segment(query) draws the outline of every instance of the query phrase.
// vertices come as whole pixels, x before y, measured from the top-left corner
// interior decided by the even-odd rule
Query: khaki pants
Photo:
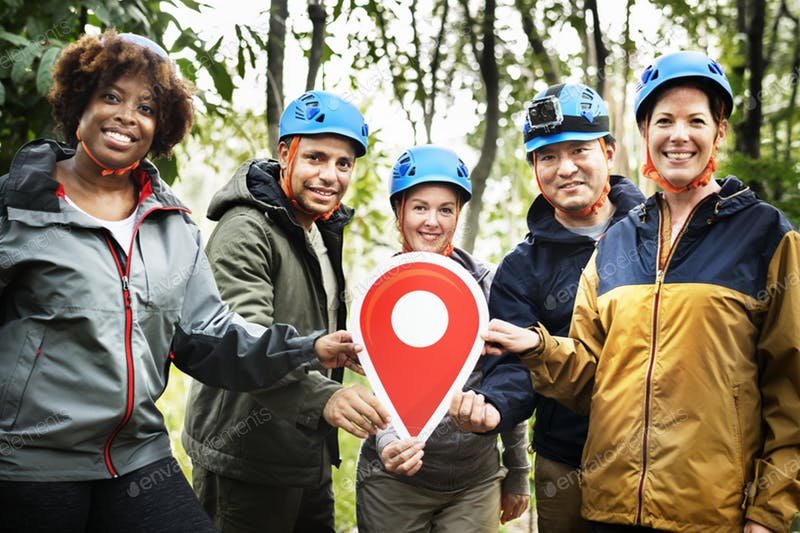
[[[572,466],[545,458],[536,453],[535,461],[534,480],[539,531],[543,533],[589,533],[590,529],[589,523],[582,518],[580,513],[581,503],[581,493],[579,479],[579,471]]]
[[[223,533],[334,533],[334,498],[330,473],[330,466],[326,467],[327,475],[321,486],[308,488],[284,486],[269,486],[245,482],[217,475],[198,466],[193,467],[193,486],[199,500],[217,528]]]
[[[469,533],[497,532],[499,527],[501,488],[501,481],[505,474],[503,470],[474,486],[458,491],[447,492],[430,490],[399,481],[380,469],[375,469],[357,485],[357,516],[359,533],[378,533],[393,532],[414,533],[418,532],[445,533]]]

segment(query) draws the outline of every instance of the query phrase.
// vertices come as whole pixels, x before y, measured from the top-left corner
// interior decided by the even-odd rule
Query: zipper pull
[[[659,269],[658,271],[657,269],[656,283],[660,285],[662,282],[664,273],[663,269]]]
[[[129,282],[128,277],[123,275],[121,279],[122,281],[122,287],[124,292],[128,292],[129,290]]]

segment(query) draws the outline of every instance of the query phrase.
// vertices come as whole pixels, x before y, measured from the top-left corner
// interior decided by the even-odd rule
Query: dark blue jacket
[[[491,290],[489,305],[490,315],[526,328],[540,322],[553,334],[564,336],[568,334],[575,297],[581,273],[595,248],[595,243],[591,238],[572,233],[555,219],[553,207],[540,195],[533,203],[527,215],[529,232],[525,240],[506,256],[497,271]],[[515,354],[507,354],[499,358],[488,358],[483,381],[476,391],[482,393],[488,401],[497,407],[501,415],[501,423],[496,431],[504,431],[530,417],[535,409],[537,413],[534,429],[533,446],[543,457],[579,467],[589,419],[575,413],[556,401],[537,394],[533,390],[529,373]],[[645,197],[633,183],[620,176],[612,176],[609,199],[616,207],[611,224],[623,219],[630,209],[643,202]]]

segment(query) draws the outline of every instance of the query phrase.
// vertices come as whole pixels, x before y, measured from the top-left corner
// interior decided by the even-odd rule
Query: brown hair
[[[639,124],[640,128],[652,118],[652,114],[657,103],[668,90],[678,87],[684,87],[693,88],[701,91],[707,96],[709,103],[709,111],[717,125],[726,115],[726,105],[725,100],[718,85],[709,82],[700,77],[690,77],[688,78],[679,78],[666,83],[656,89],[645,101],[640,115],[643,119]]]
[[[48,97],[57,126],[71,146],[77,146],[76,130],[80,119],[92,95],[99,86],[113,82],[126,75],[146,76],[152,85],[151,92],[157,104],[156,129],[149,152],[153,157],[170,156],[172,148],[186,136],[193,122],[192,85],[178,77],[176,70],[170,61],[147,48],[120,37],[110,28],[102,36],[84,35],[77,42],[65,47],[52,69],[53,84]]]

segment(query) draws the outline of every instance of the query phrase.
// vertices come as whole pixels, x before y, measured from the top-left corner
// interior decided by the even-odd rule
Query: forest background
[[[204,216],[210,197],[246,158],[270,156],[277,143],[277,121],[284,104],[310,88],[335,91],[362,109],[370,126],[370,152],[359,161],[345,201],[358,211],[346,234],[345,268],[352,287],[399,246],[387,198],[389,172],[396,157],[410,145],[432,142],[454,148],[471,169],[474,194],[461,222],[459,245],[494,264],[526,234],[525,213],[538,191],[523,155],[521,128],[524,104],[548,85],[565,80],[585,83],[598,89],[610,105],[612,132],[619,142],[614,172],[630,177],[649,195],[655,187],[639,175],[643,149],[631,110],[637,75],[659,54],[682,49],[703,50],[723,64],[736,96],[731,130],[720,152],[718,175],[736,174],[760,195],[800,223],[800,143],[798,139],[798,78],[800,74],[800,0],[485,0],[261,0],[128,0],[124,1],[0,0],[0,174],[5,173],[16,150],[29,139],[56,135],[45,96],[51,84],[50,71],[61,49],[84,32],[99,32],[108,26],[149,36],[167,48],[184,77],[197,85],[196,121],[189,139],[176,149],[174,158],[156,162],[208,236],[213,226]],[[344,462],[336,477],[338,529],[346,531],[353,527],[354,460],[359,443],[344,436]],[[176,373],[161,402],[178,457],[187,473],[191,466],[179,444],[186,379]]]

